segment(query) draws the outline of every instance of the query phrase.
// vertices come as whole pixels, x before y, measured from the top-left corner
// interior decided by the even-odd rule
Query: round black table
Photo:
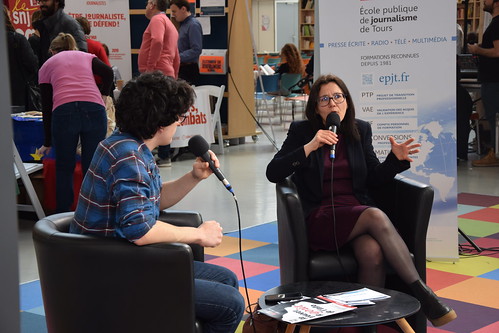
[[[396,321],[405,332],[413,332],[408,323],[403,318],[407,317],[417,312],[420,308],[420,302],[413,297],[404,293],[393,290],[369,286],[368,288],[392,296],[384,300],[375,301],[376,305],[358,306],[355,310],[330,316],[299,323],[302,328],[299,332],[308,332],[312,326],[325,327],[343,327],[366,326],[376,325]],[[343,282],[329,281],[308,281],[282,285],[269,290],[260,296],[258,302],[262,310],[276,304],[266,304],[265,300],[265,296],[271,294],[278,294],[296,292],[302,292],[303,296],[315,297],[321,295],[330,294],[360,289],[366,287],[360,284]],[[289,323],[288,327],[291,333],[294,329],[295,325]]]

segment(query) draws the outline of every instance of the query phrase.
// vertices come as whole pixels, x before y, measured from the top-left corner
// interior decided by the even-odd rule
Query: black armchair
[[[49,333],[97,333],[176,332],[187,333],[202,332],[201,325],[195,318],[194,299],[193,260],[204,261],[204,250],[201,246],[176,243],[165,243],[143,246],[137,246],[125,240],[73,234],[68,233],[70,223],[73,218],[73,213],[63,213],[46,217],[35,224],[33,234],[47,325]],[[198,227],[202,222],[200,214],[192,212],[162,212],[160,219],[176,225]]]
[[[320,251],[310,251],[308,243],[305,220],[302,210],[301,202],[294,184],[289,177],[276,185],[277,199],[277,212],[281,284],[303,281],[329,281],[349,279],[353,282],[356,277],[357,264],[352,251],[345,248],[340,251],[341,263],[336,252]],[[426,235],[433,202],[433,191],[432,187],[398,175],[392,182],[371,194],[379,208],[383,210],[389,217],[406,243],[413,257],[416,268],[422,280],[426,281]],[[386,287],[411,294],[408,286],[400,280],[396,274],[388,268],[387,272]],[[421,311],[408,319],[417,333],[426,332],[426,318]]]

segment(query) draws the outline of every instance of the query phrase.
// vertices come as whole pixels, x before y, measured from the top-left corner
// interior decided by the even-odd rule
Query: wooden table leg
[[[295,324],[288,324],[286,328],[286,329],[285,333],[293,333],[296,326]]]
[[[401,319],[396,320],[396,322],[401,329],[404,333],[415,333],[415,332],[405,318],[401,318]]]
[[[309,333],[311,328],[311,326],[307,325],[301,325],[299,333]]]

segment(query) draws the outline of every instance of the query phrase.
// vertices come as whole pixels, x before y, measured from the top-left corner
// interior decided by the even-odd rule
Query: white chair
[[[209,95],[217,98],[215,106],[212,115],[212,119],[213,129],[216,133],[218,140],[219,151],[217,152],[220,154],[224,154],[224,142],[222,132],[222,127],[220,113],[220,109],[224,94],[225,90],[225,85],[218,86],[212,85],[204,85],[200,86],[196,86],[195,89],[196,91],[203,90],[207,91]]]
[[[30,179],[29,174],[37,171],[43,169],[43,164],[33,163],[23,163],[16,146],[13,141],[14,168],[16,179],[21,179],[25,187],[27,193],[32,204],[18,204],[17,206],[19,211],[34,211],[37,215],[39,219],[45,218],[45,213]]]

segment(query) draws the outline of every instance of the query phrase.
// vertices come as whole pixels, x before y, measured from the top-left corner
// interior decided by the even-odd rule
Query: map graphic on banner
[[[423,146],[405,175],[432,186],[436,191],[427,240],[427,254],[429,258],[453,260],[457,259],[457,184],[455,112],[456,46],[455,0],[428,1],[420,0],[408,2],[393,0],[344,0],[326,1],[322,0],[317,3],[319,27],[317,36],[320,56],[320,74],[332,73],[342,78],[348,86],[355,104],[356,117],[370,122],[373,130],[373,146],[380,160],[384,160],[391,148],[388,137],[393,136],[397,142],[402,142],[412,137]]]

